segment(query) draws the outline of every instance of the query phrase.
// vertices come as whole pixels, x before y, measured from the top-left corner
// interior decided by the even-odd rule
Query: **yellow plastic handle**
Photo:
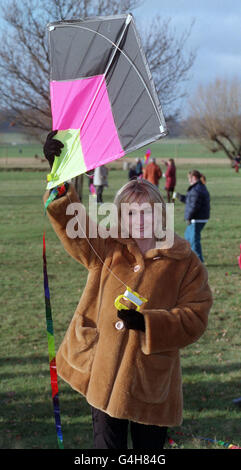
[[[141,306],[143,303],[148,301],[149,300],[145,298],[140,296],[137,292],[133,291],[131,288],[127,287],[126,291],[122,294],[120,295],[116,298],[114,303],[116,308],[119,310],[123,309],[128,310],[128,307],[121,303],[120,300],[121,299],[123,298],[131,302],[137,307],[136,310],[139,311]]]

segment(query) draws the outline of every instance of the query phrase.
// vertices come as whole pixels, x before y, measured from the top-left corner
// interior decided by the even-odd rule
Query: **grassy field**
[[[1,376],[0,393],[1,408],[0,429],[0,449],[56,449],[57,445],[52,405],[48,360],[42,268],[42,233],[46,227],[48,270],[55,332],[56,350],[60,343],[73,314],[86,281],[87,272],[65,253],[43,213],[42,196],[45,185],[45,174],[41,172],[30,172],[0,171],[1,211],[1,332],[0,355]],[[237,261],[241,239],[240,199],[241,193],[241,173],[236,173],[227,166],[203,166],[197,168],[205,173],[212,204],[211,218],[203,233],[203,249],[214,299],[208,330],[198,342],[182,350],[184,401],[184,419],[182,427],[171,430],[170,435],[179,448],[225,448],[220,445],[210,444],[201,437],[232,443],[241,446],[240,429],[241,410],[231,400],[241,396],[240,368],[241,274]],[[59,384],[64,447],[71,449],[92,449],[92,430],[89,408],[84,399],[60,379]],[[104,191],[104,202],[112,201],[116,190],[127,181],[127,173],[121,170],[112,170],[109,176],[109,188]],[[175,205],[175,230],[182,237],[186,226],[183,220],[184,206],[178,201]],[[177,188],[178,192],[185,192],[187,185],[187,175],[188,166],[178,165]],[[85,203],[88,199],[87,180],[84,191]],[[162,191],[164,186],[164,179],[159,186]]]
[[[145,149],[150,148],[152,152],[152,155],[158,158],[205,158],[228,159],[223,152],[212,153],[197,141],[185,138],[171,138],[167,137],[159,142],[154,143],[130,154],[130,156],[143,158],[145,154]],[[0,134],[0,159],[17,158],[21,163],[21,158],[33,158],[36,154],[40,157],[43,157],[42,145],[37,142],[32,142],[23,134],[12,133],[6,134]]]

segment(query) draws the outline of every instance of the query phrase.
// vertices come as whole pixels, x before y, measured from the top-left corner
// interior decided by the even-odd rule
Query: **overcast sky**
[[[192,70],[192,76],[189,84],[191,93],[199,83],[206,83],[211,81],[218,77],[237,77],[241,79],[241,0],[147,0],[143,2],[143,6],[136,9],[133,13],[136,20],[149,21],[157,14],[164,18],[173,18],[172,23],[175,27],[178,35],[191,24],[193,18],[195,21],[189,41],[190,47],[197,49],[197,57]]]

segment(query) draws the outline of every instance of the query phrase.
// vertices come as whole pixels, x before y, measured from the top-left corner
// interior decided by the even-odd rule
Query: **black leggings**
[[[128,429],[129,421],[124,419],[119,419],[111,417],[102,411],[95,408],[91,407],[93,427],[94,447],[96,449],[128,449],[127,445],[128,435]],[[167,427],[162,427],[142,424],[130,421],[130,430],[133,447],[133,449],[163,449],[167,434]]]

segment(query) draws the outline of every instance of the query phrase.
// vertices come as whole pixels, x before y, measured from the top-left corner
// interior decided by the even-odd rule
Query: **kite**
[[[152,150],[148,149],[145,155],[144,161],[144,165],[145,163],[147,166],[151,153],[151,151]]]
[[[55,138],[62,141],[64,147],[60,157],[56,157],[51,172],[47,177],[47,189],[51,189],[76,176],[121,157],[168,134],[162,110],[147,61],[131,14],[104,17],[94,17],[83,20],[54,22],[48,25],[50,52],[50,92],[53,130],[58,130]]]

